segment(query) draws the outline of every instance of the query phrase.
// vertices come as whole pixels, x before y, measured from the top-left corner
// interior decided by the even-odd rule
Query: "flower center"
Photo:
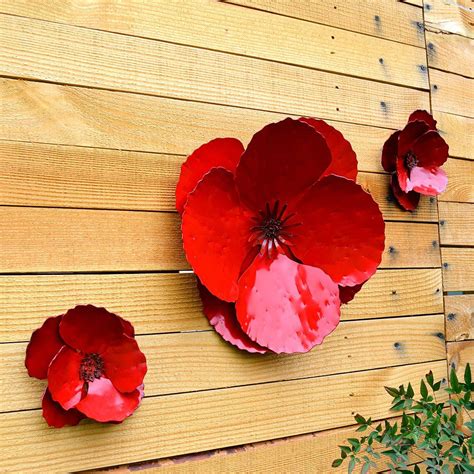
[[[81,362],[80,369],[80,378],[86,382],[92,382],[96,379],[98,379],[103,375],[104,371],[104,365],[103,360],[99,354],[95,353],[90,353],[85,355]]]
[[[287,205],[280,206],[278,199],[272,206],[266,202],[265,210],[258,213],[254,220],[256,224],[252,229],[253,232],[250,240],[254,242],[254,245],[261,245],[260,252],[262,255],[266,253],[271,257],[274,250],[282,251],[282,245],[290,246],[292,244],[289,241],[294,234],[289,230],[302,224],[298,223],[292,223],[291,220],[295,215],[294,213],[286,214],[287,209]]]
[[[409,151],[405,156],[405,164],[407,168],[411,170],[412,169],[418,165],[418,160],[415,154],[412,153],[414,152]]]

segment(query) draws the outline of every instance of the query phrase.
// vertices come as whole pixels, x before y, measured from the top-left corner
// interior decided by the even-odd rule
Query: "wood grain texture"
[[[474,77],[474,40],[469,38],[453,34],[441,34],[428,31],[426,33],[428,66],[445,71],[469,77]]]
[[[185,270],[190,268],[183,254],[179,215],[172,213],[88,210],[12,207],[0,207],[0,217],[2,253],[0,272],[6,273],[21,272],[145,271],[162,270]],[[387,222],[386,227],[386,246],[381,264],[381,268],[421,267],[435,267],[440,265],[437,224],[405,223]]]
[[[40,326],[46,317],[61,314],[78,304],[88,303],[106,307],[129,320],[133,323],[138,334],[145,334],[205,330],[210,327],[202,312],[200,300],[197,293],[194,274],[87,274],[83,275],[64,275],[0,276],[0,342],[28,341],[33,330]],[[443,311],[440,269],[420,269],[416,270],[380,270],[370,280],[351,303],[342,307],[342,320],[350,320],[439,313]]]
[[[448,363],[450,368],[454,368],[459,376],[460,380],[464,380],[464,372],[466,364],[469,363],[472,365],[474,360],[474,341],[458,341],[456,342],[448,342],[447,347]]]
[[[229,345],[215,331],[139,336],[137,340],[141,349],[147,357],[148,374],[145,381],[147,396],[163,395],[298,379],[438,360],[445,358],[444,334],[444,315],[436,315],[392,319],[344,322],[320,345],[308,353],[300,355],[277,355],[261,356],[240,351]],[[0,370],[0,412],[38,408],[41,406],[40,393],[43,382],[28,377],[24,367],[26,343],[0,344],[0,356],[2,363]]]
[[[449,159],[443,166],[448,176],[448,182],[447,189],[438,198],[439,201],[444,201],[467,202],[474,203],[474,161],[453,159]]]
[[[362,2],[355,2],[340,0],[336,0],[332,2],[317,2],[309,0],[294,2],[290,0],[223,0],[229,3],[244,6],[317,23],[325,24],[395,41],[410,44],[424,48],[421,28],[423,21],[422,11],[407,4],[392,0],[381,2],[377,0],[369,0]]]
[[[472,11],[472,3],[468,0],[454,0],[450,1],[442,0],[425,0],[424,6],[425,10],[425,21],[427,29],[436,31],[440,30],[451,33],[454,33],[468,37],[474,38],[474,15]]]
[[[48,429],[39,411],[8,413],[0,415],[0,450],[3,454],[2,469],[19,471],[29,470],[68,471],[128,463],[237,445],[350,425],[356,412],[379,419],[390,416],[389,399],[383,389],[384,385],[396,386],[402,383],[418,381],[430,368],[438,379],[446,376],[446,361],[441,361],[339,375],[175,395],[145,398],[141,407],[124,425],[103,425],[85,422],[78,426],[59,430]],[[84,456],[87,446],[94,446],[94,455]],[[328,411],[328,397],[330,397],[332,409]]]
[[[474,160],[474,119],[436,111],[434,111],[434,116],[438,122],[437,126],[440,132],[449,145],[449,152],[451,156]]]
[[[445,296],[446,328],[446,339],[449,341],[457,341],[461,340],[474,339],[474,295],[458,295],[456,296]]]
[[[34,8],[29,0],[3,0],[0,8],[1,12],[98,29],[192,45],[243,54],[249,54],[270,58],[280,57],[291,46],[296,44],[296,38],[310,39],[315,31],[321,31],[320,26],[306,25],[287,18],[273,18],[258,12],[244,11],[213,1],[182,0],[175,2],[161,0],[143,3],[137,0],[114,2],[110,0],[85,4],[78,1],[42,0],[36,2]],[[325,5],[305,0],[291,5],[287,0],[280,0],[270,5],[287,16],[301,18],[339,28],[424,47],[423,35],[420,26],[423,20],[422,11],[394,0],[384,1],[370,0],[362,3],[353,1],[347,2],[338,1]],[[299,49],[293,60],[300,62],[310,57],[310,49],[303,51]],[[261,24],[257,31],[253,26],[256,22]],[[259,1],[266,6],[270,2]],[[316,46],[309,44],[309,49]]]
[[[439,202],[440,234],[440,239],[441,245],[469,245],[474,246],[474,204],[457,203],[449,202]]]
[[[14,142],[0,142],[0,166],[3,170],[0,180],[0,204],[6,205],[69,207],[78,208],[171,211],[175,211],[175,190],[182,162],[186,159],[182,156],[95,149]],[[359,173],[358,181],[370,193],[379,204],[385,219],[393,220],[437,222],[437,209],[435,199],[424,197],[416,211],[412,213],[403,212],[395,203],[390,192],[388,176],[370,173]]]
[[[473,104],[474,102],[474,79],[470,78],[466,78],[458,75],[432,69],[430,70],[431,92],[432,107],[434,112],[445,112],[466,117],[473,118],[474,114]],[[469,138],[472,140],[472,136]]]
[[[0,15],[0,37],[2,44],[0,73],[7,76],[46,80],[55,82],[146,93],[224,104],[234,88],[238,105],[244,105],[245,90],[252,92],[249,71],[258,76],[260,82],[269,74],[281,84],[283,93],[285,78],[304,77],[307,82],[312,82],[315,75],[306,68],[346,74],[350,68],[350,75],[408,86],[428,89],[428,77],[426,71],[426,56],[423,49],[317,24],[277,16],[254,10],[248,10],[254,24],[265,25],[266,37],[253,35],[246,40],[253,45],[265,45],[266,55],[251,47],[239,52],[244,57],[208,50],[213,45],[207,44],[206,49],[196,48],[163,42],[8,15]],[[304,66],[303,70],[247,57],[255,56],[286,63]],[[227,10],[236,10],[237,16],[241,9],[226,5]],[[175,15],[180,14],[175,2]],[[215,9],[223,7],[214,2]],[[300,48],[303,40],[306,48]]]
[[[443,266],[443,273],[444,291],[474,291],[474,248],[442,248],[441,250]]]

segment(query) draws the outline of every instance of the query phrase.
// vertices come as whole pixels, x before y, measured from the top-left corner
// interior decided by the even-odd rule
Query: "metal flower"
[[[436,196],[445,190],[447,183],[447,174],[440,168],[448,158],[448,146],[436,129],[436,122],[430,114],[423,110],[417,110],[411,114],[404,129],[394,132],[385,143],[382,152],[382,165],[387,172],[392,173],[391,180],[391,188],[396,199],[403,208],[411,211],[417,208],[420,197],[420,194],[432,196]]]
[[[147,370],[146,360],[135,339],[133,326],[128,322],[103,308],[88,305],[75,307],[60,316],[48,318],[38,330],[34,331],[27,347],[25,363],[29,376],[41,379],[47,379],[48,385],[42,400],[43,415],[49,426],[60,427],[67,425],[76,425],[83,418],[90,418],[100,422],[121,422],[135,411],[143,396],[143,380]]]
[[[238,140],[231,138],[215,139],[197,149],[183,165],[176,191],[177,210],[182,214],[182,231],[185,254],[199,280],[204,313],[223,338],[241,349],[256,353],[273,352],[280,353],[305,352],[321,342],[339,323],[341,301],[349,301],[366,280],[372,276],[380,262],[384,246],[384,223],[377,203],[354,181],[357,174],[357,158],[348,141],[334,128],[323,121],[307,118],[296,120],[288,119],[268,125],[254,135],[246,150]]]

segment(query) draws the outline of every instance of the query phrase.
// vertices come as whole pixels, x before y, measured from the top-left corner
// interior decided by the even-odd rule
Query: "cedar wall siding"
[[[383,387],[417,380],[432,368],[438,378],[447,377],[447,360],[459,371],[474,357],[474,151],[473,22],[464,1],[423,0],[330,0],[122,0],[0,0],[0,360],[0,472],[64,472],[115,468],[118,472],[171,473],[218,472],[327,473],[342,441],[353,434],[355,412],[377,419],[392,417]],[[174,189],[183,159],[199,145],[217,136],[235,136],[246,142],[263,125],[290,115],[322,117],[345,134],[359,157],[359,181],[378,201],[386,222],[386,247],[380,269],[351,303],[343,308],[341,326],[319,347],[305,355],[260,357],[238,351],[221,340],[203,318],[193,276],[182,252],[179,217],[174,211]],[[48,428],[41,416],[40,399],[44,383],[28,378],[22,362],[29,335],[48,316],[59,314],[81,302],[104,306],[133,322],[148,363],[145,398],[138,412],[119,426],[87,422],[58,430]],[[403,126],[412,110],[431,109],[450,147],[448,190],[438,199],[423,198],[416,213],[402,212],[389,197],[387,176],[380,166],[381,146],[393,130]]]

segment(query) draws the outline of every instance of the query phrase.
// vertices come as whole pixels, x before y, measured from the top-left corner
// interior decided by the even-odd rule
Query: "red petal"
[[[408,152],[413,150],[413,146],[415,142],[418,138],[429,130],[429,126],[426,122],[417,120],[418,121],[409,122],[405,127],[400,133],[398,143],[398,155],[399,159],[403,159]]]
[[[407,188],[408,186],[408,179],[409,181],[408,171],[406,167],[403,159],[398,159],[396,165],[396,174],[400,189],[404,192],[408,192]]]
[[[256,211],[265,209],[267,203],[272,204],[278,199],[283,205],[317,181],[330,164],[331,160],[331,154],[324,138],[312,127],[300,121],[288,118],[280,122],[269,124],[254,135],[242,157],[236,171],[236,184],[242,201],[248,206]]]
[[[445,171],[440,168],[427,169],[419,167],[416,167],[411,170],[409,181],[406,189],[415,191],[424,195],[435,196],[443,192],[446,188],[448,180]]]
[[[420,194],[416,192],[412,191],[406,193],[401,189],[397,179],[396,175],[391,175],[391,187],[395,198],[402,208],[409,211],[413,211],[417,208],[420,198]]]
[[[103,377],[90,383],[89,382],[87,394],[78,404],[76,408],[88,417],[100,422],[121,422],[135,411],[139,404],[141,399],[140,392],[138,389],[130,393],[122,393],[118,391],[109,379]]]
[[[382,152],[382,165],[385,171],[390,172],[395,171],[396,167],[396,162],[398,150],[398,139],[401,132],[397,131],[390,136],[384,144]]]
[[[291,239],[292,249],[296,257],[304,263],[322,269],[337,283],[343,286],[354,286],[364,282],[375,272],[381,260],[384,247],[384,222],[378,206],[371,196],[359,185],[350,180],[335,176],[329,176],[316,183],[302,198],[295,208],[297,214],[294,220],[303,224],[295,228],[294,235]]]
[[[409,117],[408,122],[410,122],[418,120],[423,121],[428,124],[428,125],[432,130],[436,130],[436,126],[437,122],[432,116],[431,114],[424,110],[415,110]]]
[[[101,353],[106,350],[107,346],[120,339],[124,332],[124,328],[119,317],[114,314],[110,313],[104,308],[98,308],[91,305],[85,306],[78,306],[70,310],[64,315],[59,328],[60,334],[63,340],[70,346],[85,353]]]
[[[359,292],[365,283],[366,282],[364,282],[354,286],[339,286],[339,295],[341,303],[342,304],[346,304],[354,299],[355,295]]]
[[[50,393],[47,389],[43,395],[42,404],[42,413],[44,418],[49,426],[57,428],[61,428],[67,425],[74,426],[78,424],[84,417],[84,415],[75,409],[64,410],[59,403],[55,402],[52,398]]]
[[[426,168],[437,167],[444,164],[448,157],[449,147],[442,137],[436,131],[430,130],[421,136],[413,145],[413,151],[418,161],[418,166]]]
[[[332,161],[322,176],[326,176],[332,174],[341,176],[355,181],[357,176],[357,166],[358,164],[356,155],[349,141],[345,139],[342,133],[335,128],[328,124],[324,120],[320,120],[304,117],[299,120],[310,125],[323,136],[330,150]]]
[[[236,305],[237,317],[243,329],[251,339],[277,353],[307,352],[326,337],[339,324],[340,314],[339,287],[320,269],[298,263],[279,253],[274,260],[258,255],[252,264],[242,276],[239,282],[240,293]]]
[[[51,393],[53,399],[61,405],[65,410],[69,410],[77,405],[81,398],[84,382],[80,377],[80,368],[82,359],[82,355],[67,346],[63,346],[51,363],[48,373],[48,388]]]
[[[122,325],[124,334],[132,338],[136,337],[135,336],[135,331],[133,325],[127,320],[126,320],[119,316],[117,316],[120,321],[120,322]]]
[[[64,344],[59,334],[59,326],[62,316],[52,317],[45,320],[42,326],[33,332],[29,343],[26,350],[25,364],[30,377],[35,377],[39,379],[46,379],[49,365],[54,357]]]
[[[110,346],[102,355],[104,361],[105,373],[119,391],[124,392],[132,392],[142,383],[147,370],[146,359],[143,353],[141,352],[135,339],[129,337],[125,335],[118,341]]]
[[[241,350],[245,350],[251,353],[259,353],[263,354],[269,352],[267,349],[252,341],[242,329],[238,323],[235,311],[235,305],[221,300],[212,295],[199,281],[198,288],[203,306],[203,311],[205,315],[218,334],[220,334],[224,340],[232,344]]]
[[[215,167],[222,167],[234,173],[240,158],[244,150],[242,143],[238,140],[234,138],[217,138],[201,146],[192,153],[183,164],[181,168],[181,172],[176,189],[176,208],[181,215],[183,211],[189,194],[196,186],[205,174]]]
[[[251,213],[241,206],[235,187],[233,175],[228,171],[222,168],[215,168],[206,175],[193,192],[189,196],[182,221],[183,244],[187,259],[201,281],[215,296],[226,301],[235,301],[238,294],[238,288],[237,281],[240,274],[243,261],[252,247],[249,241],[253,224],[251,220]]]

